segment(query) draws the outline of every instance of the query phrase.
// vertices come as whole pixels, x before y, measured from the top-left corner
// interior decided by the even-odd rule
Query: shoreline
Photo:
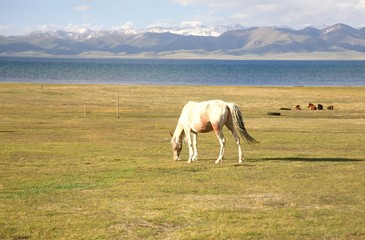
[[[241,88],[365,88],[365,86],[283,86],[272,86],[266,85],[268,86],[258,85],[167,85],[169,84],[164,85],[160,85],[156,84],[157,85],[141,84],[120,84],[104,83],[106,84],[100,83],[58,83],[26,82],[0,82],[0,85],[27,85],[60,86],[107,86],[130,87],[135,87],[144,88],[142,87],[151,88],[159,88],[157,87],[166,88],[176,87],[179,88],[202,88],[200,87],[207,88],[236,88],[234,87]]]
[[[354,60],[359,61],[365,61],[365,53],[348,51],[342,52],[319,52],[297,53],[292,52],[284,53],[274,53],[262,55],[253,54],[241,55],[233,55],[214,53],[201,54],[199,53],[187,51],[172,51],[170,52],[155,53],[153,52],[145,52],[133,54],[102,52],[87,52],[76,55],[53,55],[34,52],[10,53],[4,53],[0,54],[0,57],[13,57],[36,58],[56,58],[89,59],[150,59],[183,60],[236,60],[240,61],[245,60],[264,60],[278,61],[282,60],[293,61],[352,61]]]
[[[308,85],[297,85],[293,86],[289,85],[189,85],[175,84],[177,85],[169,84],[132,84],[122,83],[118,84],[108,83],[62,83],[64,82],[56,83],[34,82],[12,82],[0,81],[0,85],[51,85],[58,86],[62,85],[67,86],[67,85],[74,86],[117,86],[124,87],[122,86],[129,87],[164,87],[168,88],[175,87],[181,88],[185,87],[190,88],[198,87],[219,88],[221,87],[226,88],[232,88],[236,87],[241,88],[365,88],[365,85],[361,86],[354,86],[340,85],[336,86],[328,85],[320,85],[316,86]]]

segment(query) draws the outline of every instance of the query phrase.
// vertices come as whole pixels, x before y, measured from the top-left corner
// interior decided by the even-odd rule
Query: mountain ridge
[[[131,56],[137,54],[142,54],[155,56],[178,52],[197,53],[203,56],[216,54],[237,57],[251,54],[261,56],[273,54],[310,54],[318,52],[331,53],[347,53],[352,52],[365,55],[365,27],[358,29],[341,23],[321,29],[310,27],[298,30],[285,27],[257,27],[245,28],[240,25],[229,26],[184,28],[150,28],[143,30],[126,29],[97,31],[86,29],[75,32],[70,32],[61,30],[53,31],[39,31],[20,36],[0,36],[0,56],[23,54],[34,55],[41,54],[55,56],[71,56],[86,55],[90,53],[114,56]]]

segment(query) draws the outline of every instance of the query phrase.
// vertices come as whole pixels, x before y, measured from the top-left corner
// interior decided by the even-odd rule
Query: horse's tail
[[[232,117],[235,121],[239,131],[241,135],[245,140],[247,143],[251,144],[260,143],[250,135],[249,134],[246,129],[244,125],[243,118],[240,110],[237,105],[233,104],[229,104],[229,106],[231,113]]]

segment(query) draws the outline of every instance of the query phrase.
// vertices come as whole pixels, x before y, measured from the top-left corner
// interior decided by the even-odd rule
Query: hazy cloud
[[[78,0],[54,1],[34,0],[35,4],[31,4],[31,0],[0,0],[0,34],[10,35],[26,33],[32,30],[55,30],[59,29],[70,30],[87,27],[92,29],[105,28],[142,28],[156,26],[166,27],[191,26],[203,25],[208,26],[238,24],[246,27],[261,26],[286,26],[296,29],[312,26],[320,28],[338,23],[344,23],[356,28],[365,27],[365,0],[241,0],[160,0],[156,1],[144,0],[136,1],[106,0]]]
[[[135,29],[136,27],[133,22],[129,21],[124,24],[115,26],[113,26],[109,29],[111,30],[126,30]]]
[[[104,29],[104,27],[102,26],[92,26],[88,24],[69,24],[65,25],[49,24],[42,24],[44,25],[30,26],[26,27],[25,30],[26,32],[41,31],[55,31],[60,30],[72,32],[79,32],[85,29],[90,29],[97,30]]]
[[[181,23],[181,27],[192,27],[201,26],[202,24],[202,22],[201,21],[197,21],[191,20],[193,21],[184,21]]]
[[[365,10],[365,0],[359,0],[356,6],[355,7],[356,9]]]
[[[12,35],[11,30],[12,29],[11,26],[7,25],[0,25],[0,35]]]
[[[88,11],[92,10],[92,7],[89,5],[78,5],[80,6],[76,6],[74,9],[74,10],[79,11]]]
[[[0,25],[0,31],[5,31],[11,28],[10,27],[9,25],[8,25]]]
[[[365,24],[365,0],[298,0],[294,1],[290,0],[279,0],[275,1],[271,0],[227,0],[223,1],[219,0],[169,0],[173,3],[185,6],[193,6],[197,8],[207,7],[207,11],[201,12],[198,20],[196,15],[190,20],[201,21],[205,24],[217,24],[218,22],[235,23],[239,23],[246,26],[269,25],[280,25],[296,27],[303,27],[307,25],[314,25],[333,24],[341,22],[349,24]],[[190,19],[186,19],[188,22]]]

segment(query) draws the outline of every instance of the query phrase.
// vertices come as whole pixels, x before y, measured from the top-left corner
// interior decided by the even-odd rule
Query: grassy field
[[[291,239],[365,239],[365,88],[361,87],[195,87],[114,86],[108,85],[62,85],[6,84],[2,83],[0,90],[0,239]],[[213,164],[218,155],[219,145],[213,133],[199,135],[199,160],[192,164],[187,164],[187,148],[183,148],[182,161],[176,162],[172,160],[169,132],[174,130],[182,107],[189,100],[203,100],[220,99],[237,104],[242,111],[247,129],[261,143],[254,146],[243,145],[246,163],[238,166],[237,150],[232,137],[225,131],[227,141],[226,158],[221,164]],[[335,110],[309,111],[305,107],[310,102],[334,106]],[[298,103],[303,111],[278,111],[282,107],[295,108]],[[116,118],[116,98],[120,97],[120,117]],[[267,116],[270,111],[281,112],[282,116]],[[87,103],[86,118],[84,111]]]

